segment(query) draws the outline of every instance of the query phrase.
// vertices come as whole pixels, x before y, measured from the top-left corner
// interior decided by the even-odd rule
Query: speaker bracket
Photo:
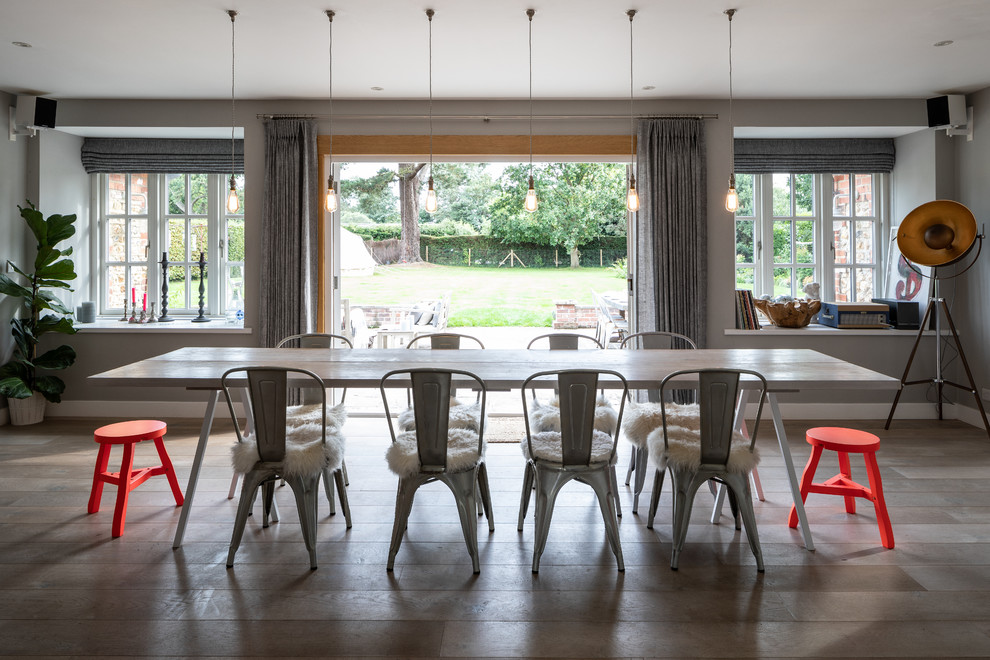
[[[30,128],[19,128],[16,123],[16,110],[14,106],[9,106],[9,140],[13,142],[19,136],[25,136],[34,137],[37,133],[36,129]]]
[[[954,136],[966,136],[967,141],[973,141],[974,108],[970,105],[967,109],[967,123],[961,127],[950,127],[946,129],[946,135],[951,137]]]

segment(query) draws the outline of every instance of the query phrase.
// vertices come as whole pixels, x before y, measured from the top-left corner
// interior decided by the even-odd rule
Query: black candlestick
[[[158,318],[158,322],[171,322],[177,319],[168,316],[168,272],[169,262],[167,258],[167,252],[163,252],[162,258],[160,262],[162,268],[161,305],[161,314]]]
[[[205,253],[201,251],[199,262],[198,261],[200,279],[199,282],[199,303],[198,316],[192,320],[192,322],[199,323],[208,322],[211,320],[205,316],[205,278],[204,274],[206,265]]]

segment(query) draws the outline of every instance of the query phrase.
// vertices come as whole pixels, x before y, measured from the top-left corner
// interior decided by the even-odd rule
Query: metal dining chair
[[[275,481],[280,478],[285,480],[294,493],[305,544],[309,553],[311,570],[317,568],[316,545],[317,506],[319,479],[334,471],[338,478],[338,485],[343,486],[339,471],[344,451],[344,440],[338,429],[328,430],[326,396],[322,380],[309,370],[283,367],[237,367],[222,374],[221,384],[235,428],[237,443],[232,453],[234,469],[244,475],[226,566],[232,568],[257,491],[261,490],[263,505],[267,513],[273,503]],[[320,414],[309,425],[291,426],[289,409],[290,374],[294,380],[308,381],[320,399]],[[253,422],[253,433],[249,436],[242,435],[231,395],[231,382],[244,378]],[[342,489],[342,505],[347,501]]]
[[[745,524],[748,541],[756,559],[758,571],[763,573],[764,567],[749,482],[749,474],[759,461],[755,446],[767,390],[767,381],[759,372],[742,369],[701,369],[676,371],[665,377],[660,386],[660,406],[665,414],[665,394],[669,389],[681,389],[685,386],[678,379],[690,378],[697,381],[699,412],[696,426],[673,426],[664,414],[661,434],[651,434],[651,452],[657,459],[658,467],[655,477],[647,526],[652,529],[663,483],[663,468],[669,470],[673,487],[673,520],[671,568],[676,571],[685,541],[695,494],[702,483],[714,480],[727,486],[736,529],[740,529],[740,517]],[[745,375],[758,380],[760,401],[752,434],[749,439],[735,429],[733,421],[740,390],[740,378]]]
[[[617,440],[628,387],[625,378],[614,370],[559,370],[538,372],[525,380],[522,390],[526,440],[522,447],[527,466],[520,510],[520,526],[533,482],[536,491],[534,545],[532,571],[537,574],[546,544],[555,501],[562,487],[573,480],[591,486],[599,502],[609,546],[616,558],[618,571],[625,571],[618,529],[615,469]],[[529,402],[525,389],[541,384],[547,387],[556,387],[559,406],[559,430],[536,430],[531,423]],[[597,391],[602,375],[619,380],[623,386],[620,406],[610,433],[600,429]]]
[[[576,350],[590,348],[604,349],[604,345],[597,339],[588,335],[578,333],[562,332],[543,334],[535,337],[528,343],[527,348],[537,350],[543,349],[556,350]],[[546,346],[542,346],[545,342]]]
[[[399,477],[393,528],[387,564],[387,571],[393,571],[395,559],[406,531],[415,493],[420,486],[437,481],[444,483],[454,495],[463,533],[471,558],[474,573],[480,572],[476,515],[476,484],[491,532],[495,532],[485,458],[484,424],[487,389],[479,377],[467,371],[440,369],[405,369],[387,372],[380,381],[380,388],[392,442],[386,454],[389,469]],[[404,430],[393,423],[386,390],[389,381],[409,380],[412,393],[414,423],[412,429]],[[476,413],[463,410],[475,406],[451,406],[452,383],[455,376],[471,381],[481,394]],[[462,409],[454,416],[454,408]]]

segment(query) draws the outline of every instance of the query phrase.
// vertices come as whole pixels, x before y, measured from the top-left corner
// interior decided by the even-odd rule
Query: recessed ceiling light
[[[13,41],[15,42],[11,42],[13,46],[24,48],[31,48],[32,46],[30,43],[18,41]]]
[[[377,92],[380,91],[384,91],[384,88],[379,86],[372,86],[370,89]]]
[[[952,40],[942,40],[944,41],[939,41],[933,44],[934,47],[942,47],[950,45],[954,43],[954,41]]]
[[[653,90],[657,88],[656,87],[655,85],[646,85],[642,87],[642,90],[647,91]]]

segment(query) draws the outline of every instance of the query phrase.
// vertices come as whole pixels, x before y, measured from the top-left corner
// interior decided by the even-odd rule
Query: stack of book
[[[759,320],[758,311],[755,305],[752,290],[736,290],[735,308],[736,316],[736,328],[752,330],[760,329],[761,325]]]

